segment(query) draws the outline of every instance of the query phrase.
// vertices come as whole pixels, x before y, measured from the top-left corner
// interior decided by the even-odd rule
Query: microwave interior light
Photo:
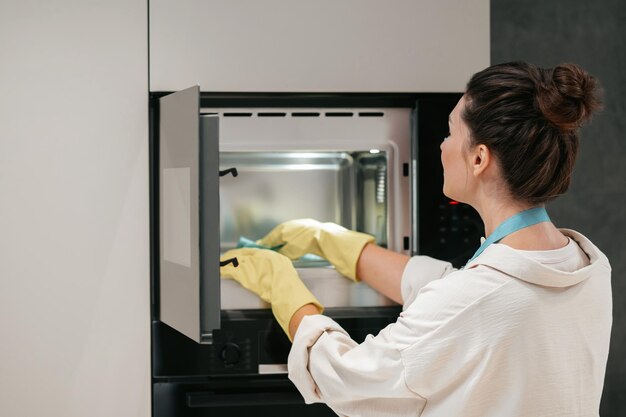
[[[380,150],[378,149],[371,149],[368,151],[372,154],[379,154],[380,152]]]

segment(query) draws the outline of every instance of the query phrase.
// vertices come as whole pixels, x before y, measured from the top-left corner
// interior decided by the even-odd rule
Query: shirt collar
[[[575,241],[590,259],[590,264],[574,272],[568,272],[560,271],[523,256],[514,249],[504,244],[491,245],[480,255],[464,268],[468,269],[480,265],[484,265],[530,283],[550,287],[568,287],[579,283],[598,273],[602,270],[612,270],[606,257],[594,244],[581,234],[573,230],[567,229],[559,229],[562,233]]]

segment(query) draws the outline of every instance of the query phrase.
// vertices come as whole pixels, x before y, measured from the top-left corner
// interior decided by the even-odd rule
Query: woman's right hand
[[[296,259],[308,253],[324,257],[343,275],[355,281],[362,280],[374,289],[397,303],[402,304],[401,287],[401,280],[404,269],[409,260],[409,256],[386,249],[374,244],[374,238],[366,234],[352,231],[333,223],[324,223],[311,219],[300,219],[285,222],[279,225],[263,238],[256,242],[262,245],[272,247],[285,244],[278,252],[292,259]]]
[[[355,281],[359,280],[357,273],[357,263],[364,247],[369,243],[374,242],[374,238],[366,234],[349,230],[339,225],[332,223],[324,223],[311,219],[299,219],[285,222],[275,227],[268,235],[257,241],[258,244],[269,247],[284,245],[278,252],[292,259],[296,259],[308,253],[320,256],[329,261],[343,275]]]

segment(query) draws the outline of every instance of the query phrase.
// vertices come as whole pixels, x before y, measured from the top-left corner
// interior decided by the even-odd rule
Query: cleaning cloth
[[[294,267],[298,268],[299,267],[326,266],[330,265],[325,259],[319,256],[312,254],[305,254],[298,259],[293,261]],[[285,246],[285,243],[270,247],[258,244],[257,242],[248,238],[241,236],[238,241],[237,248],[254,248],[271,250],[277,252]]]

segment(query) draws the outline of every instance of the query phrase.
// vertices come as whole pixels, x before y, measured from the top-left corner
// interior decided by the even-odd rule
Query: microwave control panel
[[[480,245],[480,238],[484,232],[482,222],[478,214],[471,206],[451,199],[443,194],[443,185],[444,174],[440,156],[441,152],[440,147],[442,141],[448,134],[448,116],[455,106],[460,96],[441,96],[437,97],[427,97],[419,101],[415,116],[417,120],[416,142],[413,147],[413,157],[416,161],[417,175],[415,179],[416,201],[417,243],[414,247],[413,253],[432,257],[450,262],[456,267],[462,267],[469,260]]]
[[[432,256],[451,261],[455,267],[459,267],[465,264],[471,257],[480,245],[481,227],[480,219],[473,208],[465,204],[459,203],[455,201],[449,201],[438,205],[437,228],[437,239],[430,242],[432,246],[428,249],[434,254]]]
[[[292,344],[274,319],[270,310],[222,310],[222,329],[214,330],[211,344],[199,344],[159,321],[153,321],[152,333],[154,341],[153,368],[154,378],[166,381],[176,380],[181,377],[209,378],[227,376],[251,377],[275,374],[286,374],[287,357]],[[396,320],[402,308],[394,307],[349,308],[328,308],[325,313],[335,319],[356,341],[363,341],[368,334],[376,334],[381,329]]]

